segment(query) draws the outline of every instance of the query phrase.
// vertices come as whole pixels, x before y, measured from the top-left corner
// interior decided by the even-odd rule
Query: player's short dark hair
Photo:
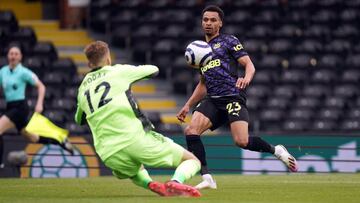
[[[202,13],[202,17],[206,11],[208,11],[217,12],[222,22],[224,18],[224,13],[222,9],[218,6],[214,5],[208,5],[210,6],[206,6],[203,10]]]

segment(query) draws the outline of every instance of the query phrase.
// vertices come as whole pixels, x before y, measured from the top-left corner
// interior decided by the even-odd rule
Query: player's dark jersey
[[[204,76],[207,89],[207,94],[210,96],[220,96],[239,95],[245,98],[245,91],[239,89],[235,87],[238,76],[238,65],[237,59],[247,54],[242,45],[236,37],[232,35],[225,34],[221,34],[208,42],[213,50],[213,57],[211,61],[205,66],[200,69],[201,74]]]

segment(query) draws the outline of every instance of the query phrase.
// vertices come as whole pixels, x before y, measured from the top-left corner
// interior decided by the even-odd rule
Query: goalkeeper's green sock
[[[134,184],[135,184],[146,189],[150,189],[148,187],[148,185],[152,180],[148,173],[146,169],[141,169],[138,173],[138,174],[131,178],[130,178]]]
[[[188,180],[192,177],[200,170],[201,166],[200,162],[196,160],[192,159],[184,161],[177,167],[177,168],[171,180],[178,181],[176,182],[183,183],[187,180]]]

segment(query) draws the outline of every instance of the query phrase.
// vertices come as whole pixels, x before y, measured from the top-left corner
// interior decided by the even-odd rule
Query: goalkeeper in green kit
[[[201,196],[200,192],[191,186],[182,184],[196,174],[200,169],[200,162],[194,155],[169,139],[153,131],[153,126],[140,110],[131,93],[130,88],[133,82],[148,78],[158,73],[158,67],[151,65],[147,65],[137,66],[117,64],[112,66],[111,63],[110,51],[107,44],[101,41],[97,41],[91,43],[85,47],[84,51],[88,61],[88,65],[91,70],[84,78],[78,90],[77,105],[77,110],[75,119],[78,124],[83,124],[87,121],[92,133],[96,152],[107,167],[111,169],[116,177],[120,179],[130,178],[134,184],[150,190],[162,196],[186,196],[197,197]],[[173,168],[177,167],[171,180],[165,183],[156,182],[151,179],[144,165],[150,167]]]

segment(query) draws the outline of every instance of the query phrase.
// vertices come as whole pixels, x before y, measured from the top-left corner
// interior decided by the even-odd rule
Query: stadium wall
[[[348,173],[360,172],[360,137],[356,136],[334,135],[330,136],[316,135],[283,135],[262,135],[264,139],[273,144],[282,144],[287,147],[288,151],[298,160],[300,173],[331,173],[333,172]],[[284,173],[288,172],[286,166],[279,161],[273,156],[269,154],[253,152],[246,150],[241,150],[233,144],[231,136],[227,135],[215,136],[202,137],[206,148],[208,163],[210,170],[215,173],[231,173],[254,174],[263,174]],[[183,136],[173,139],[179,143],[185,143]]]
[[[28,144],[22,137],[16,136],[5,136],[5,144],[10,142],[13,144],[6,144],[4,157],[5,161],[5,168],[0,169],[0,177],[32,177],[36,178],[47,177],[85,177],[104,176],[111,175],[111,171],[106,168],[97,157],[88,136],[80,136],[76,137],[71,140],[76,146],[77,150],[75,156],[71,156],[64,151],[58,146],[52,145]],[[294,156],[298,160],[299,166],[299,173],[355,173],[360,171],[360,136],[340,135],[290,135],[281,134],[277,135],[262,135],[263,138],[273,144],[283,144]],[[206,148],[208,164],[212,173],[219,174],[281,174],[288,173],[287,167],[270,154],[258,153],[240,149],[234,145],[230,135],[217,135],[215,136],[205,136],[202,138]],[[26,164],[20,167],[12,166],[6,159],[6,155],[11,151],[17,150],[25,150],[28,155],[28,160]],[[174,171],[171,169],[150,169],[150,174],[170,174]],[[179,135],[170,137],[176,142],[184,146],[185,142],[184,136]]]

